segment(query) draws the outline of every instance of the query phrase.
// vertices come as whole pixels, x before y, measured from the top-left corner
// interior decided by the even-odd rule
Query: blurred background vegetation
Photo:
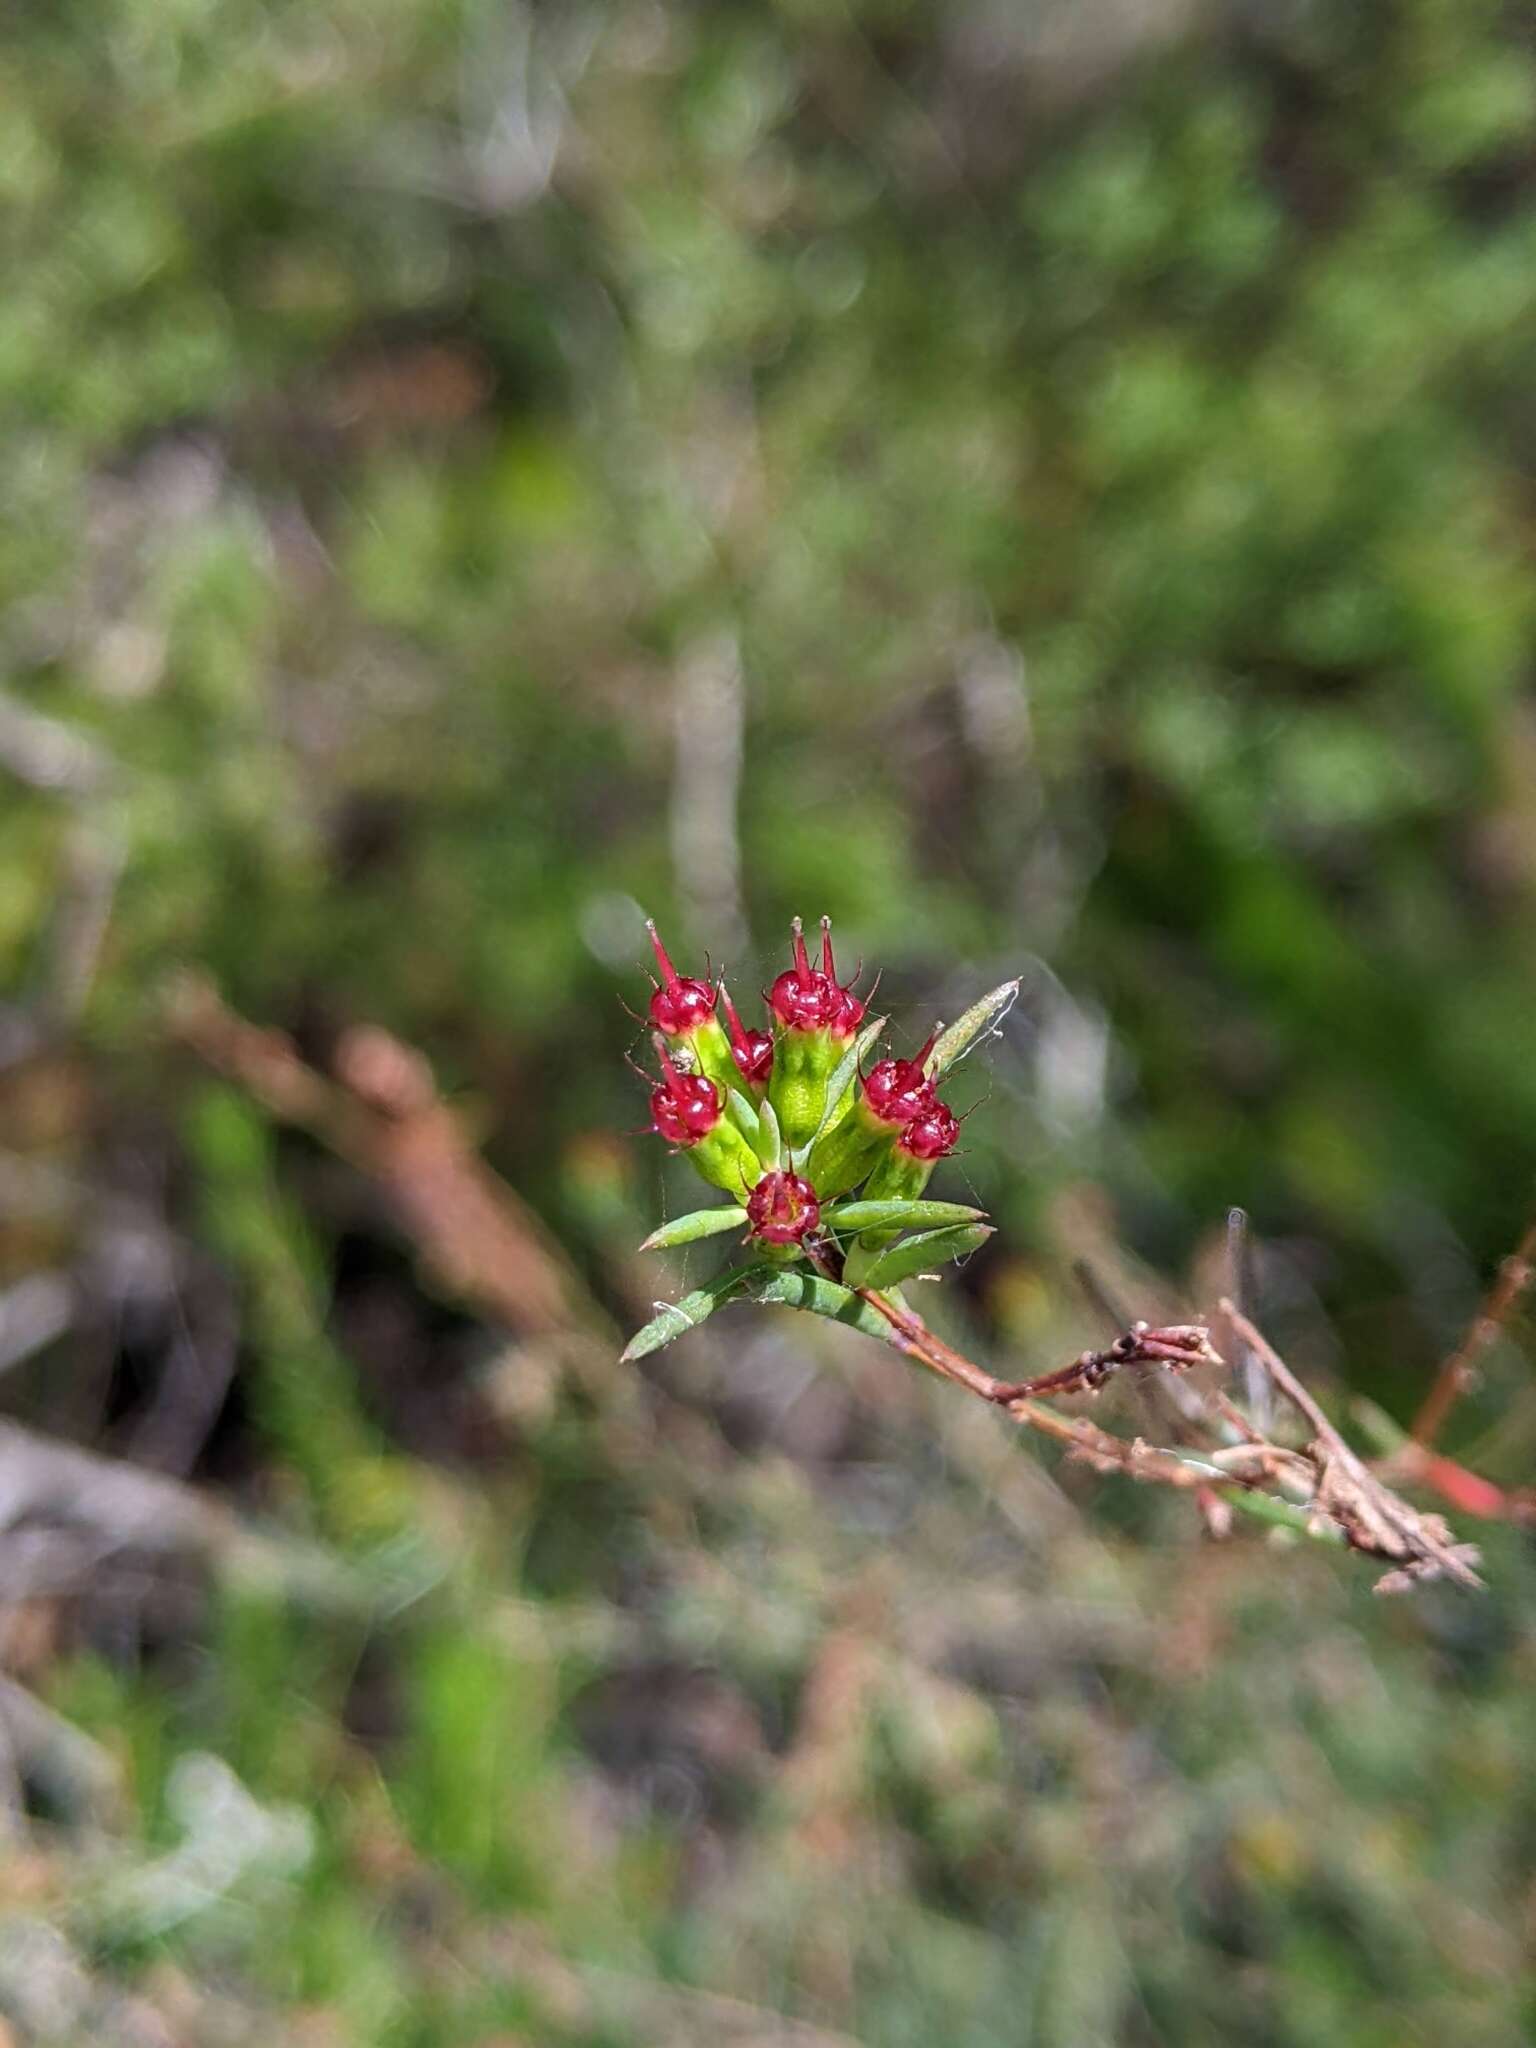
[[[1406,1421],[1528,1210],[1536,1177],[1536,703],[1530,664],[1536,413],[1536,14],[1504,0],[954,0],[664,0],[535,6],[512,0],[55,0],[13,7],[0,34],[0,592],[0,1708],[0,2036],[20,2042],[507,2048],[1436,2044],[1513,2048],[1536,2035],[1536,1576],[1517,1530],[1482,1528],[1490,1593],[1373,1601],[1368,1571],[1331,1551],[1206,1543],[1181,1507],[1062,1468],[850,1332],[738,1310],[632,1373],[614,1363],[625,1331],[709,1262],[640,1262],[632,1246],[687,1190],[638,1126],[644,906],[680,953],[761,983],[800,910],[881,971],[902,1046],[1008,972],[1026,978],[945,1189],[975,1188],[1001,1234],[933,1306],[1001,1373],[1038,1371],[1105,1335],[1069,1272],[1087,1256],[1138,1313],[1210,1303],[1225,1205],[1250,1209],[1265,1323],[1328,1396]],[[1514,1328],[1454,1420],[1451,1446],[1504,1486],[1527,1479],[1536,1437],[1529,1336]]]

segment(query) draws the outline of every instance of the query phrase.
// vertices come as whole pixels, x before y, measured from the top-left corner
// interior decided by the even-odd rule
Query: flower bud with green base
[[[708,1183],[742,1200],[763,1172],[756,1154],[731,1119],[723,1114],[723,1093],[707,1075],[680,1073],[658,1033],[657,1048],[663,1072],[662,1082],[651,1091],[652,1130],[686,1154],[691,1164]]]
[[[885,1136],[904,1129],[916,1119],[929,1113],[938,1104],[934,1089],[923,1068],[935,1040],[935,1033],[912,1059],[888,1058],[877,1063],[863,1082],[857,1112],[870,1132]]]
[[[923,1194],[936,1163],[955,1149],[960,1129],[959,1120],[946,1105],[934,1099],[901,1133],[875,1165],[864,1190],[865,1200],[897,1199],[914,1200]]]
[[[710,982],[678,974],[661,940],[653,920],[647,920],[646,926],[663,980],[654,990],[648,1004],[649,1017],[674,1052],[687,1050],[695,1070],[711,1079],[724,1095],[741,1084],[730,1042],[716,1014],[717,990]]]
[[[848,1192],[886,1154],[892,1140],[938,1104],[932,1085],[922,1068],[935,1040],[933,1036],[912,1060],[888,1058],[877,1063],[857,1084],[851,1108],[813,1146],[806,1169],[825,1200]]]
[[[768,1094],[787,1143],[793,1148],[808,1145],[824,1120],[827,1083],[862,1021],[865,1007],[850,989],[837,983],[830,938],[830,920],[823,919],[822,968],[812,967],[799,918],[793,921],[793,965],[775,980],[767,997],[774,1020],[773,1062]]]

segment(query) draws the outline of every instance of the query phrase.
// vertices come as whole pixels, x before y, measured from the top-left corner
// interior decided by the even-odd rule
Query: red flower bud
[[[792,923],[794,964],[774,981],[768,995],[768,1001],[775,1016],[785,1028],[806,1031],[825,1029],[831,1025],[836,1007],[834,986],[825,975],[811,966],[800,920],[797,916]]]
[[[866,1105],[879,1121],[890,1126],[906,1126],[933,1110],[937,1103],[932,1084],[924,1075],[923,1064],[935,1041],[933,1035],[912,1060],[888,1058],[877,1063],[863,1082]]]
[[[741,1074],[751,1087],[758,1090],[766,1088],[771,1075],[773,1060],[773,1041],[770,1033],[760,1029],[745,1029],[722,979],[719,991],[726,1013],[733,1059]]]
[[[814,1188],[808,1180],[791,1172],[770,1172],[761,1178],[748,1196],[746,1207],[752,1232],[767,1243],[781,1245],[801,1243],[819,1224],[820,1205]]]
[[[662,1084],[653,1089],[651,1096],[653,1129],[670,1143],[685,1147],[695,1144],[714,1129],[721,1117],[721,1096],[714,1083],[701,1074],[680,1074],[659,1040],[658,1049],[664,1075]]]
[[[866,1007],[853,993],[851,987],[838,984],[830,934],[830,919],[822,917],[822,966],[819,970],[811,965],[799,917],[792,922],[794,965],[775,980],[767,998],[777,1020],[784,1028],[806,1031],[827,1030],[836,1038],[849,1038],[859,1029]]]
[[[713,1015],[717,994],[708,982],[678,975],[659,937],[653,920],[647,920],[647,928],[663,978],[663,985],[657,988],[650,999],[649,1011],[652,1022],[671,1037],[681,1036],[694,1030]]]
[[[947,1155],[954,1150],[959,1134],[959,1121],[951,1110],[941,1102],[937,1101],[909,1124],[897,1141],[897,1149],[922,1162],[932,1162]]]

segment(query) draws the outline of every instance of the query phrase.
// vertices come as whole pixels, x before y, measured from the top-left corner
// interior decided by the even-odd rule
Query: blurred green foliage
[[[1530,686],[1536,103],[1530,9],[1478,0],[1253,8],[747,3],[59,1],[15,8],[0,35],[2,763],[0,982],[44,1050],[0,1079],[17,1150],[115,1185],[139,1148],[167,1161],[167,1210],[240,1289],[239,1486],[354,1569],[392,1620],[325,1623],[246,1588],[154,1669],[90,1651],[60,1666],[49,1696],[127,1758],[146,1852],[176,1839],[161,1796],[175,1758],[207,1749],[315,1823],[306,1873],[169,1933],[117,1941],[78,1903],[55,1922],[149,1997],[179,1972],[212,2002],[177,2038],[219,2040],[217,2001],[250,1999],[269,2040],[405,2044],[747,2040],[737,1996],[868,2043],[1513,2044],[1529,2039],[1531,1569],[1513,1539],[1494,1544],[1490,1600],[1378,1608],[1338,1558],[1197,1552],[1155,1503],[1102,1497],[1066,1524],[982,1425],[911,1393],[793,1449],[753,1375],[895,1370],[819,1335],[741,1336],[644,1397],[726,1420],[693,1477],[684,1429],[566,1388],[487,1474],[427,1477],[363,1367],[390,1347],[345,1318],[357,1266],[413,1287],[379,1217],[165,1046],[168,978],[205,968],[240,1009],[318,1043],[359,1017],[423,1046],[606,1304],[632,1314],[629,1248],[662,1212],[650,1153],[605,1146],[644,1115],[623,1065],[644,952],[636,901],[752,981],[793,911],[829,911],[913,1036],[1008,971],[1027,976],[964,1167],[1004,1232],[969,1277],[972,1314],[999,1360],[1074,1336],[1065,1258],[1111,1237],[1178,1277],[1233,1200],[1281,1247],[1270,1272],[1279,1327],[1405,1414],[1530,1204],[1536,1155],[1536,702]],[[818,1661],[848,1633],[876,1665],[825,1781],[777,1774]],[[1498,1353],[1462,1434],[1496,1478],[1523,1478],[1536,1418],[1513,1345]],[[6,1219],[0,1281],[54,1258],[53,1227]],[[22,1400],[57,1423],[72,1404],[67,1340]],[[435,1304],[433,1367],[460,1379],[475,1337]]]

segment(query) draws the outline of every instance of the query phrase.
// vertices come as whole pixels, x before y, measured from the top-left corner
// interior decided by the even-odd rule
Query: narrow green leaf
[[[831,1207],[823,1213],[823,1222],[833,1230],[854,1232],[886,1227],[911,1229],[976,1222],[987,1213],[978,1208],[935,1200],[890,1198],[848,1202]]]
[[[994,1232],[993,1227],[983,1222],[944,1227],[907,1238],[877,1254],[861,1273],[860,1285],[881,1290],[977,1250]]]
[[[752,1285],[748,1298],[762,1305],[783,1305],[839,1322],[885,1342],[894,1342],[893,1330],[883,1317],[850,1289],[812,1273],[802,1267],[770,1275]]]
[[[735,1088],[730,1088],[727,1097],[727,1106],[732,1119],[744,1137],[756,1150],[759,1127],[758,1112],[748,1097]]]
[[[769,1098],[765,1095],[757,1113],[757,1133],[754,1146],[766,1171],[774,1172],[779,1170],[782,1157],[782,1138],[777,1115]]]
[[[721,1305],[743,1291],[762,1269],[756,1266],[745,1266],[730,1270],[671,1305],[661,1305],[658,1312],[630,1341],[621,1356],[620,1363],[632,1363],[663,1347],[700,1324]]]
[[[824,1112],[813,1143],[831,1127],[839,1104],[854,1078],[865,1056],[878,1040],[886,1025],[886,1017],[880,1017],[866,1023],[843,1056],[828,1081]]]
[[[937,1040],[925,1063],[925,1072],[930,1079],[938,1080],[978,1041],[996,1027],[1017,997],[1021,981],[1014,979],[999,986],[970,1007],[957,1022],[948,1027]]]
[[[661,1226],[643,1241],[639,1249],[643,1251],[656,1251],[687,1244],[740,1227],[747,1221],[746,1209],[736,1206],[726,1206],[690,1212]]]

